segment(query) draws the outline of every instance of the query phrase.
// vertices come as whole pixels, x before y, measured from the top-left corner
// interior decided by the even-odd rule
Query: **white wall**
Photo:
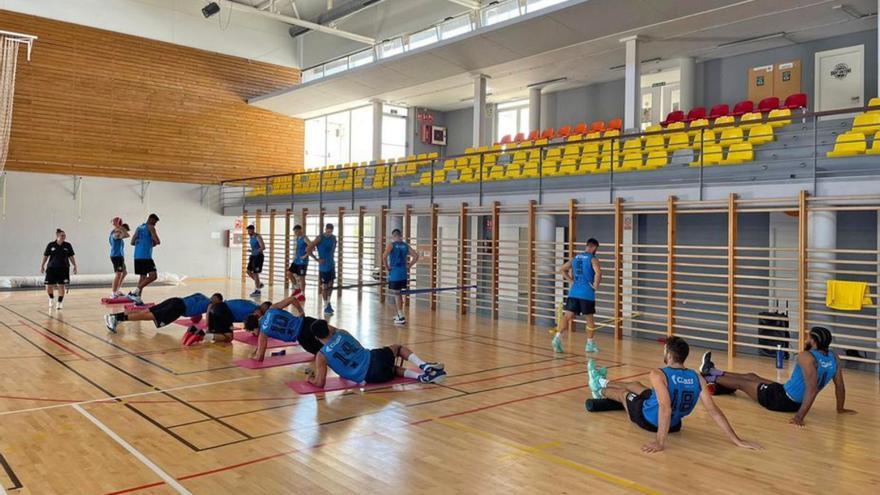
[[[224,7],[224,2],[220,1],[221,13],[206,20],[200,11],[208,2],[200,0],[0,0],[0,9],[2,9],[137,36],[284,66],[300,67],[295,40],[288,35],[288,24],[244,12],[232,12]],[[38,41],[34,51],[40,50]]]
[[[218,187],[210,187],[204,206],[200,204],[200,187],[196,185],[161,182],[151,182],[144,204],[140,199],[140,181],[86,177],[81,182],[82,206],[73,197],[73,178],[69,176],[15,172],[7,172],[6,198],[0,199],[0,276],[38,275],[40,259],[45,245],[54,239],[55,228],[63,228],[76,252],[81,274],[111,274],[108,239],[111,217],[120,216],[134,229],[153,211],[162,219],[157,226],[162,244],[153,251],[158,270],[193,277],[222,277],[239,271],[230,271],[230,265],[235,265],[233,270],[240,270],[240,249],[233,255],[224,245],[225,230],[233,228],[234,218],[220,215]],[[125,252],[129,271],[133,274],[132,247],[127,243]]]

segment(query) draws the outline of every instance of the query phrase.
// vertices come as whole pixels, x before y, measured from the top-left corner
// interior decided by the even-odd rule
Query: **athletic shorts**
[[[186,306],[183,298],[171,298],[147,309],[152,313],[156,327],[160,328],[174,322],[182,316],[186,311]]]
[[[390,347],[384,347],[370,350],[370,362],[368,371],[364,381],[367,383],[383,383],[392,380],[395,376],[395,365],[396,358],[393,351]]]
[[[70,275],[69,274],[69,267],[48,267],[45,271],[44,285],[65,285],[69,284]]]
[[[263,265],[264,259],[264,254],[257,254],[249,256],[247,267],[247,271],[251,273],[261,273]]]
[[[315,355],[319,352],[323,345],[314,335],[311,328],[312,324],[317,320],[312,317],[305,316],[297,341],[305,351]]]
[[[322,272],[324,271],[320,272],[319,273],[320,277],[320,281],[324,284],[332,284],[335,278],[335,272],[333,271]]]
[[[157,272],[156,266],[153,259],[135,259],[134,262],[135,274],[140,275],[146,275],[153,272]]]
[[[648,400],[652,394],[652,390],[648,389],[639,394],[629,393],[626,396],[626,408],[631,421],[643,429],[653,432],[657,432],[657,427],[650,423],[645,417],[643,413],[644,402]],[[670,426],[669,432],[676,432],[680,431],[682,425],[681,422]]]
[[[776,383],[763,383],[758,386],[757,393],[758,403],[769,410],[779,412],[797,412],[800,408],[801,404],[790,399],[786,393],[782,384]]]
[[[308,265],[304,264],[301,265],[292,263],[287,270],[295,276],[306,276]]]
[[[126,271],[125,258],[120,256],[121,257],[110,257],[111,262],[113,266],[113,270],[118,273]]]
[[[408,280],[407,279],[399,281],[389,281],[388,284],[389,290],[394,291],[398,291],[403,290],[408,288]]]
[[[591,315],[595,313],[595,301],[576,298],[571,297],[567,297],[565,303],[564,310],[574,313],[576,315]]]

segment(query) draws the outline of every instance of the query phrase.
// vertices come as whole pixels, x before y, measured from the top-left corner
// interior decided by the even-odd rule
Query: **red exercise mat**
[[[120,304],[131,303],[132,301],[128,298],[124,296],[119,297],[111,298],[102,298],[101,301],[102,304]]]

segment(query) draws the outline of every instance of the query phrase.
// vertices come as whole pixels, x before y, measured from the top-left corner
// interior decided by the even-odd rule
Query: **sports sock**
[[[48,295],[49,299],[54,299],[54,294],[50,294]]]
[[[411,362],[417,366],[421,367],[421,366],[426,363],[414,353],[411,353],[407,359],[407,360]]]
[[[58,300],[59,303],[63,302],[64,296],[59,296],[57,300]]]
[[[419,375],[421,374],[413,370],[407,369],[404,372],[404,376],[405,378],[414,379],[418,379]]]
[[[117,321],[127,321],[127,316],[124,312],[120,312],[120,313],[113,314],[113,315]]]

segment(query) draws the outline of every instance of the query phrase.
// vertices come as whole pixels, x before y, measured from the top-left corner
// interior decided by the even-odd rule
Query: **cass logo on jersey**
[[[672,377],[673,382],[677,384],[684,385],[692,385],[695,383],[693,378],[688,378],[681,376],[676,375]]]

